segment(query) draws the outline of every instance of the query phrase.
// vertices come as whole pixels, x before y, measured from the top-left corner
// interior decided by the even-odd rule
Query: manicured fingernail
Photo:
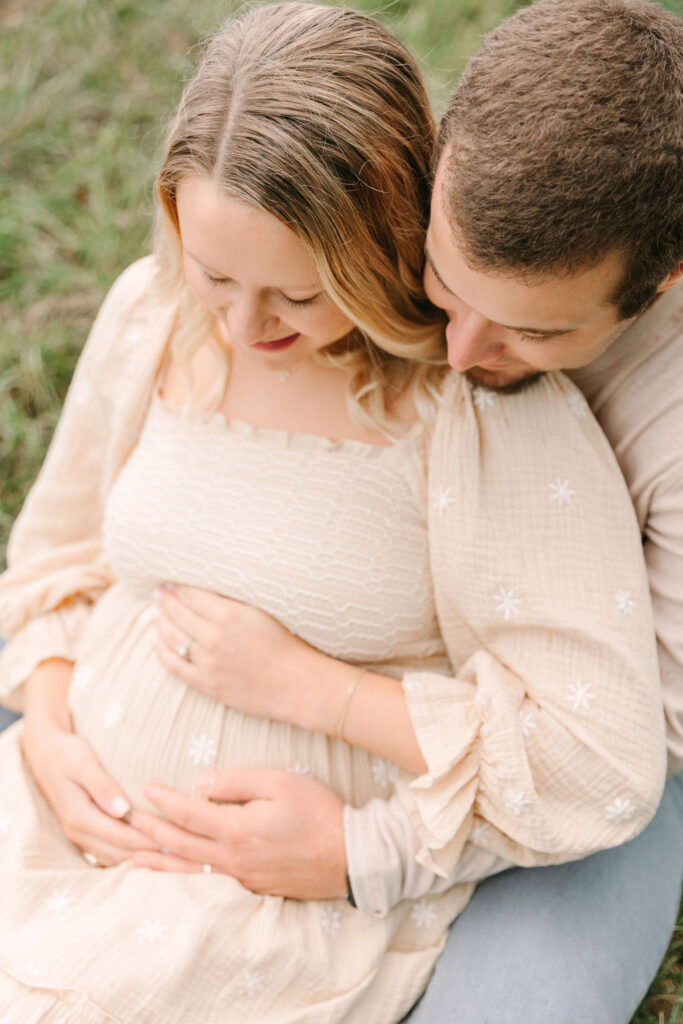
[[[121,796],[117,796],[111,803],[111,812],[114,817],[121,818],[130,812],[131,807],[127,800]]]
[[[198,788],[205,792],[212,792],[215,787],[215,773],[206,773],[197,777],[196,784],[197,788]]]
[[[175,584],[169,582],[165,582],[161,584],[162,589],[168,592],[172,593],[175,589]]]

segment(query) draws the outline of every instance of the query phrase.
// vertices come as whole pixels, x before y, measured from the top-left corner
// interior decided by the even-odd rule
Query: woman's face
[[[280,372],[344,337],[354,326],[322,289],[314,262],[297,235],[271,214],[220,193],[212,183],[200,177],[192,177],[182,182],[178,190],[177,205],[186,280],[197,300],[214,313],[222,327],[226,342],[238,356],[260,361]]]

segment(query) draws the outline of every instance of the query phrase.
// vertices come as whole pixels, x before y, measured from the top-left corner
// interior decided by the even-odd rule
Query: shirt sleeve
[[[154,266],[149,257],[129,267],[114,284],[101,307],[79,361],[48,454],[10,535],[7,570],[0,578],[0,634],[8,640],[0,655],[0,701],[20,711],[23,683],[41,661],[54,657],[75,661],[78,642],[93,603],[112,582],[112,573],[102,546],[101,525],[107,494],[117,473],[135,444],[160,351],[164,325],[169,328],[169,318],[159,314],[150,331],[149,292]]]
[[[672,775],[683,770],[683,629],[681,625],[683,621],[683,462],[678,460],[660,474],[648,510],[644,550],[648,572],[657,636],[658,650],[665,709],[668,745],[668,773]]]
[[[439,891],[455,882],[480,878],[513,864],[529,866],[575,859],[634,837],[654,814],[664,782],[665,739],[654,631],[640,536],[630,498],[612,452],[579,392],[562,375],[548,375],[523,394],[505,396],[470,386],[454,375],[435,429],[431,453],[429,531],[437,610],[453,670],[451,678],[429,672],[409,672],[403,681],[409,712],[428,769],[420,778],[401,775],[394,798],[383,806],[346,810],[345,827],[354,896],[358,885],[363,909],[385,914],[397,899]],[[375,869],[364,870],[360,851],[364,846]]]

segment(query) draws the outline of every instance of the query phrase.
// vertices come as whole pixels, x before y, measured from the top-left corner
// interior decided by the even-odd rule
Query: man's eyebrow
[[[425,243],[424,251],[425,259],[433,273],[442,287],[450,294],[457,298],[441,276],[430,254],[426,244]]]
[[[566,335],[577,329],[576,327],[556,329],[546,329],[535,327],[513,326],[511,325],[499,324],[503,328],[519,333],[534,335],[541,337],[554,337]],[[426,245],[424,251],[425,259],[440,285],[451,295],[455,298],[459,298],[445,282],[439,272],[432,258]]]

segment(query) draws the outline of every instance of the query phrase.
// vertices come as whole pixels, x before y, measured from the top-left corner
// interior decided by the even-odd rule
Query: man
[[[540,372],[564,368],[581,387],[612,444],[628,484],[642,530],[654,607],[668,731],[670,775],[683,769],[683,285],[683,23],[642,0],[543,0],[502,23],[470,62],[441,125],[425,281],[431,300],[446,310],[449,364],[489,390],[508,391],[529,386]],[[567,866],[507,872],[482,885],[454,929],[431,986],[410,1022],[525,1024],[544,1021],[626,1024],[644,995],[664,953],[676,918],[683,867],[683,781],[671,778],[658,815],[641,837],[624,846]]]
[[[683,25],[645,0],[542,0],[503,23],[473,58],[452,100],[440,133],[433,213],[427,243],[426,283],[431,299],[447,311],[449,362],[482,389],[482,402],[497,392],[531,386],[539,372],[571,368],[601,421],[625,472],[642,528],[654,602],[669,730],[672,774],[683,767],[683,302],[681,287],[683,184]],[[509,870],[482,884],[455,926],[427,994],[411,1016],[411,1024],[548,1024],[617,1024],[628,1021],[664,953],[675,918],[683,863],[683,788],[678,780],[669,783],[659,814],[641,836],[627,845],[567,866]],[[316,828],[302,828],[302,814],[324,834],[326,809],[316,805],[311,789],[308,804],[296,803],[296,825],[287,845],[280,833],[265,850],[271,861],[280,850],[283,876],[295,869],[324,878],[330,849],[310,842]],[[290,806],[302,780],[292,775]],[[585,415],[585,405],[575,402],[575,415]]]

